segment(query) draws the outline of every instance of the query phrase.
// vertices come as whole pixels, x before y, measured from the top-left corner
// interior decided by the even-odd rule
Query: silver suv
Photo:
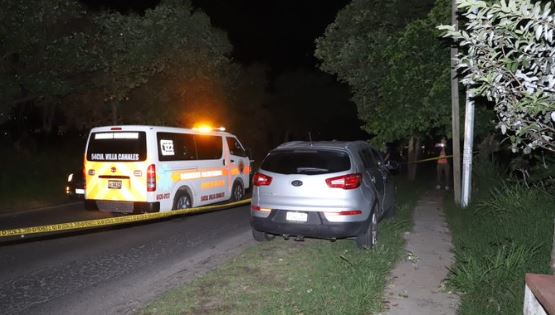
[[[333,141],[331,142],[291,142],[280,145],[269,153],[263,161],[258,172],[253,177],[253,191],[251,207],[251,225],[254,238],[258,241],[270,240],[274,235],[297,238],[312,237],[332,239],[355,237],[357,245],[365,250],[371,248],[377,243],[377,234],[378,222],[382,217],[394,215],[395,189],[386,166],[380,153],[363,141],[343,142]]]

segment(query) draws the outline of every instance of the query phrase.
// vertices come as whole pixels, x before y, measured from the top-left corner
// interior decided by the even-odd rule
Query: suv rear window
[[[270,153],[262,162],[261,169],[272,172],[284,174],[302,174],[313,175],[340,172],[349,170],[351,167],[350,159],[346,152],[330,150],[278,150]]]
[[[147,153],[146,148],[146,136],[145,132],[131,132],[123,131],[121,132],[102,132],[92,133],[90,137],[86,156],[88,161],[142,161],[146,160]]]

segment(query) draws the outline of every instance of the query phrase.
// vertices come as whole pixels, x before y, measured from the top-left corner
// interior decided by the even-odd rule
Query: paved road
[[[251,239],[248,221],[248,206],[145,224],[123,227],[58,238],[39,240],[16,244],[0,244],[0,308],[2,314],[125,314],[132,313],[154,297],[174,286],[187,281],[208,270],[254,243]],[[73,204],[73,208],[27,213],[24,222],[28,222],[29,218],[36,218],[32,225],[48,223],[64,210],[79,214],[80,207]],[[12,227],[21,223],[21,218],[2,216],[0,220],[1,228]],[[110,215],[96,212],[84,212],[91,219]]]
[[[80,201],[69,201],[65,204],[57,206],[46,207],[44,208],[24,211],[20,213],[14,212],[15,213],[0,214],[0,230],[39,225],[52,224],[86,220],[105,218],[114,216],[112,214],[98,211],[88,211],[84,209],[83,200]]]

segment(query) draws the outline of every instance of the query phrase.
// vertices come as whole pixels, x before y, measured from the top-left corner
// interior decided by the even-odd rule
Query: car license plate
[[[289,221],[302,222],[306,222],[307,220],[307,213],[303,212],[287,212],[286,215],[286,220]]]
[[[121,189],[122,185],[122,182],[119,180],[109,180],[108,183],[108,188],[111,189]]]

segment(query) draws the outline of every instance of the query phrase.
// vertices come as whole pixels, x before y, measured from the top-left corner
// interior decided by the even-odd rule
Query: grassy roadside
[[[462,209],[452,205],[447,208],[447,217],[453,236],[456,261],[449,278],[449,285],[462,293],[459,314],[522,314],[524,290],[524,274],[528,272],[535,273],[550,273],[549,264],[553,233],[553,219],[555,215],[555,201],[552,195],[537,187],[526,187],[521,184],[506,184],[493,171],[491,165],[478,169],[478,188],[470,208]]]
[[[0,177],[0,213],[38,207],[67,201],[64,191],[68,173],[81,169],[81,155],[72,155],[63,153],[64,152],[45,152],[26,157],[22,156],[6,155],[0,157],[0,163],[5,166]]]
[[[333,242],[321,240],[308,240],[304,242],[285,241],[280,238],[252,247],[228,263],[184,286],[168,292],[143,310],[143,314],[304,314],[363,314],[379,312],[382,308],[382,295],[389,271],[402,254],[403,240],[401,234],[410,228],[410,213],[418,197],[419,190],[406,184],[399,187],[397,217],[391,220],[385,220],[380,223],[379,236],[379,244],[374,251],[359,251],[352,240],[341,240]]]

